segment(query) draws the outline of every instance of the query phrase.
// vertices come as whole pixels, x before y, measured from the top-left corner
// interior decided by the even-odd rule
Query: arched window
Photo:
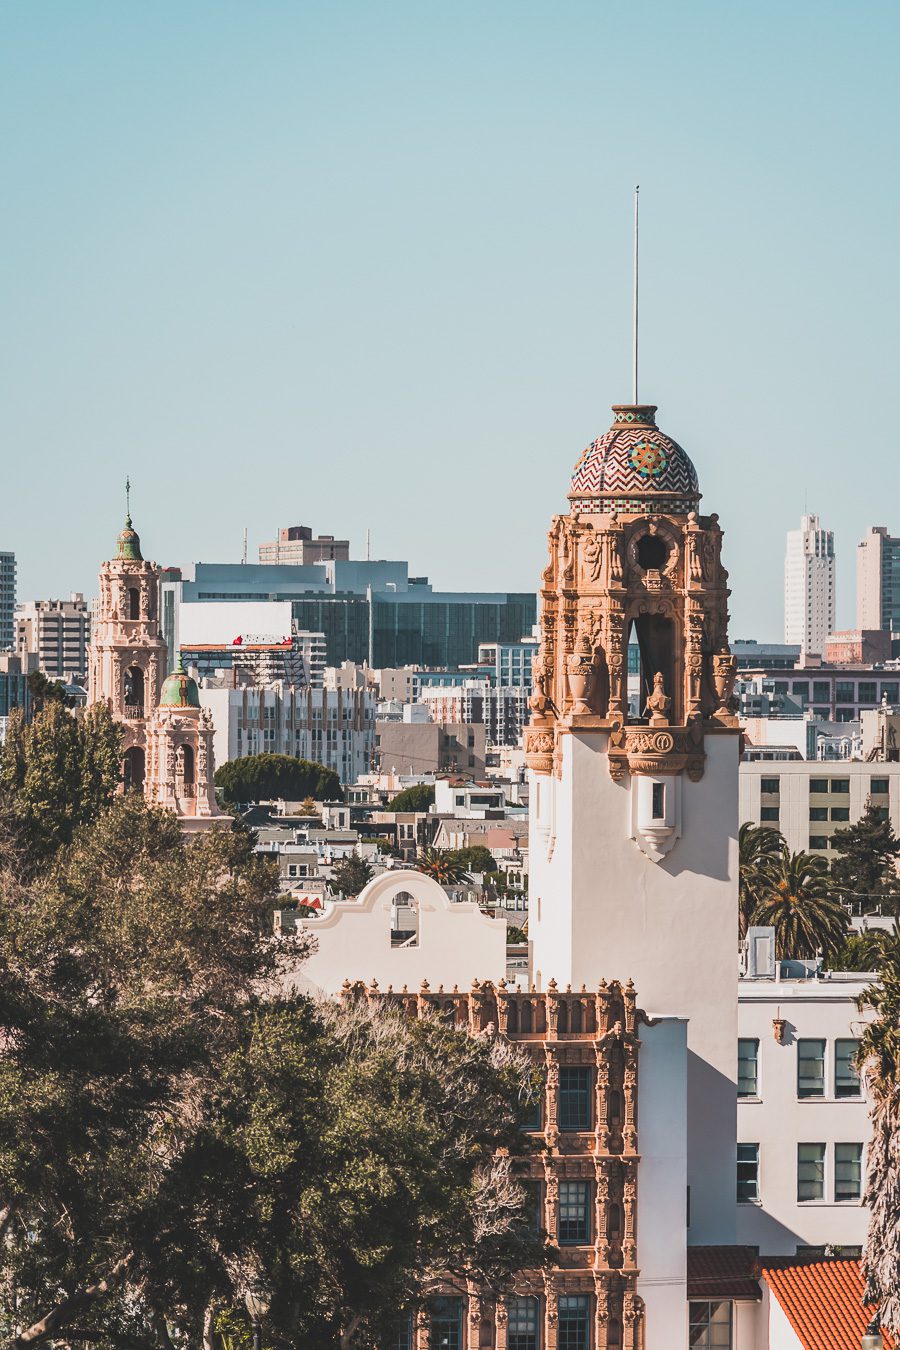
[[[182,796],[194,796],[195,768],[194,750],[190,745],[182,744],[176,752],[176,773],[177,785]]]
[[[621,1350],[622,1342],[622,1329],[620,1320],[616,1317],[611,1317],[608,1322],[607,1327],[607,1344],[608,1350]]]
[[[520,1030],[524,1033],[530,1033],[533,1029],[532,1004],[530,999],[526,997],[520,1004]]]
[[[610,1089],[608,1097],[608,1117],[610,1126],[615,1127],[620,1126],[623,1119],[622,1096],[621,1092],[617,1089]]]
[[[138,620],[140,617],[140,593],[138,587],[130,587],[128,591],[129,611],[129,620]]]
[[[123,688],[123,697],[126,717],[139,719],[145,717],[145,688],[143,671],[137,666],[128,668],[124,673]]]
[[[124,791],[142,791],[143,787],[145,768],[145,752],[141,747],[132,746],[125,753],[123,763],[123,781]]]
[[[419,946],[419,903],[408,891],[398,891],[393,896],[391,902],[391,947],[410,948]]]

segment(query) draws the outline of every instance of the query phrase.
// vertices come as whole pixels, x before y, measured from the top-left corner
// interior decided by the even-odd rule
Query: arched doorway
[[[145,716],[145,690],[144,673],[138,666],[132,666],[124,672],[123,695],[126,718],[141,719]]]
[[[653,691],[655,674],[662,673],[664,691],[672,700],[668,715],[670,723],[679,725],[681,716],[681,701],[677,678],[678,665],[676,657],[676,625],[672,619],[664,615],[652,613],[639,615],[632,620],[629,626],[629,643],[636,638],[640,657],[640,687],[637,720],[646,722],[645,710],[647,699]]]
[[[123,761],[123,786],[125,792],[132,791],[142,792],[143,788],[145,771],[145,752],[141,747],[132,746],[125,753]]]

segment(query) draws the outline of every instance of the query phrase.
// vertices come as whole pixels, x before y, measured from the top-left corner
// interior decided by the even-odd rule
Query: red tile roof
[[[760,1299],[758,1248],[748,1246],[695,1246],[687,1248],[687,1283],[689,1299],[711,1300],[718,1299]]]
[[[858,1347],[871,1316],[862,1306],[863,1282],[859,1260],[832,1259],[823,1261],[784,1263],[767,1261],[763,1266],[762,1275],[805,1350],[846,1350]],[[885,1348],[894,1344],[887,1333],[882,1333]]]

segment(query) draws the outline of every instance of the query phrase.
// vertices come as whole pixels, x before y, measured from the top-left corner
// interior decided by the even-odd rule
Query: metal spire
[[[634,189],[633,261],[633,323],[632,346],[632,401],[635,406],[638,402],[638,335],[639,297],[639,184]]]
[[[131,522],[130,511],[130,477],[126,477],[126,515],[129,526]]]

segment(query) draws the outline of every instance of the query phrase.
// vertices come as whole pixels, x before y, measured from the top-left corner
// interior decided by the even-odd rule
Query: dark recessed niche
[[[656,534],[647,533],[639,539],[637,547],[637,558],[640,566],[645,570],[663,570],[668,559],[669,553],[668,547],[662,537]]]

